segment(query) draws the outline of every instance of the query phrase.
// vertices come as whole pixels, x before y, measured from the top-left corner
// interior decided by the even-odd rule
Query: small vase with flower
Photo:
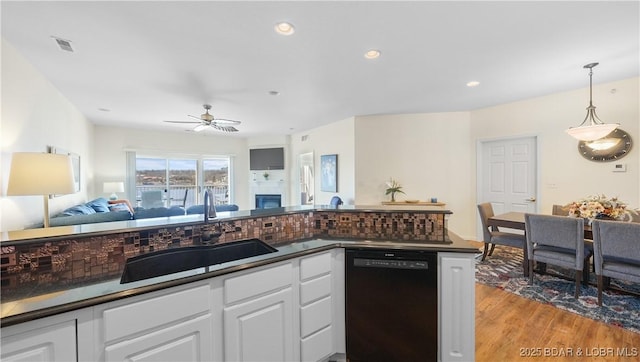
[[[395,202],[395,194],[398,193],[403,193],[404,195],[404,191],[401,191],[402,187],[397,181],[390,177],[390,181],[386,182],[387,187],[385,195],[391,195],[391,202]]]

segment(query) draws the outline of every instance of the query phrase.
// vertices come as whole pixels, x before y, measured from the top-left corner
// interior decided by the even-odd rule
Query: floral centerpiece
[[[391,202],[395,202],[395,193],[404,193],[404,191],[401,191],[402,187],[397,181],[392,178],[390,178],[390,179],[387,183],[386,181],[387,188],[385,194],[386,195],[391,195]]]
[[[608,198],[604,195],[594,195],[568,204],[570,216],[580,217],[591,220],[596,219],[603,219],[620,220],[631,219],[630,214],[636,212],[633,210],[628,210],[626,204],[615,197],[611,198]]]

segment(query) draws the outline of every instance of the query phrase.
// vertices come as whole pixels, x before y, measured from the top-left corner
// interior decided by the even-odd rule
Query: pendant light
[[[570,128],[566,130],[568,134],[577,139],[583,141],[592,141],[600,139],[606,136],[618,127],[620,124],[607,124],[601,121],[598,117],[595,110],[596,108],[592,102],[592,82],[593,68],[600,63],[589,63],[591,64],[584,65],[583,68],[589,69],[589,75],[590,81],[589,85],[590,89],[590,100],[589,105],[587,108],[587,114],[584,120],[579,126]]]

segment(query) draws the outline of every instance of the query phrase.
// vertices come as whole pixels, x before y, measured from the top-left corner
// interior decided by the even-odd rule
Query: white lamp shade
[[[124,192],[124,183],[122,182],[104,182],[103,185],[103,192],[108,193]]]
[[[27,195],[71,194],[75,192],[75,187],[72,163],[71,158],[67,155],[60,154],[19,152],[14,154],[13,152],[7,191],[8,196]]]
[[[583,141],[592,141],[597,140],[606,136],[618,127],[618,124],[592,124],[588,126],[582,126],[570,128],[566,130],[568,134],[577,139]]]

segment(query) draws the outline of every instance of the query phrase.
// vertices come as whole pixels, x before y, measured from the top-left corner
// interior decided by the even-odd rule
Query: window
[[[177,206],[187,207],[198,204],[202,204],[201,193],[204,187],[210,190],[214,195],[216,204],[229,204],[231,199],[230,176],[231,161],[229,157],[187,158],[173,158],[146,156],[135,156],[135,190],[137,205],[145,208],[162,206],[166,207]]]
[[[202,160],[203,166],[203,180],[202,184],[214,194],[214,204],[229,204],[229,158],[211,158]]]

